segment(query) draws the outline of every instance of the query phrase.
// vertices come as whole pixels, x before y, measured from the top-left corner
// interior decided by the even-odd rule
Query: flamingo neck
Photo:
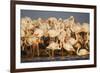
[[[76,52],[78,56],[79,54],[80,56],[79,52],[79,49],[81,48],[78,48]]]

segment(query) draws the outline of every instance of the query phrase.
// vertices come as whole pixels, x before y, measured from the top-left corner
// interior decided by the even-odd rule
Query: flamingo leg
[[[49,57],[51,57],[51,51],[49,49]]]
[[[61,55],[62,57],[61,58],[63,59],[63,48],[61,48]],[[60,41],[60,47],[62,47],[62,43]]]
[[[54,50],[52,50],[52,59],[54,59]]]
[[[63,47],[61,50],[62,60],[64,58],[63,53]]]
[[[23,43],[22,47],[22,51],[24,51],[25,45]]]
[[[33,45],[32,48],[32,55],[34,58],[34,50],[35,50]]]
[[[40,53],[38,43],[37,45],[37,54],[39,58]]]

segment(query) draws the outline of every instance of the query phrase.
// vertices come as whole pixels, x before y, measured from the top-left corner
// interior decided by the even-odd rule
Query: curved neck
[[[76,52],[79,56],[79,49],[81,48],[78,48]]]

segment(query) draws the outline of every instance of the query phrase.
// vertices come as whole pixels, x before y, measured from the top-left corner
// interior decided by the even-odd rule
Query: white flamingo
[[[40,29],[35,29],[33,35],[29,34],[26,38],[26,40],[28,44],[27,45],[31,46],[32,44],[32,51],[34,57],[34,51],[36,48],[38,57],[40,55],[39,48],[40,38],[43,34],[43,31]],[[30,33],[29,30],[28,32]]]
[[[48,31],[49,36],[53,38],[59,35],[61,33],[58,31],[53,29]]]
[[[76,52],[78,56],[84,56],[89,54],[89,52],[85,49],[80,49],[79,51],[79,47]]]
[[[76,42],[77,41],[72,38],[65,38],[65,41],[63,43],[63,48],[70,53],[75,52],[75,48],[74,50],[73,46]]]
[[[47,46],[47,48],[49,51],[49,57],[53,57],[51,58],[54,59],[54,51],[57,50],[61,50],[61,48],[60,48],[58,43],[53,41]],[[51,56],[50,50],[52,50],[52,54]]]

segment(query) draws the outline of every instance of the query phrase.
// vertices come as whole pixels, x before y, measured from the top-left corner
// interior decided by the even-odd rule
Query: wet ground
[[[33,62],[43,62],[56,61],[67,61],[80,60],[85,60],[89,59],[89,55],[81,56],[76,55],[74,54],[70,55],[65,52],[64,52],[62,57],[61,52],[57,51],[55,51],[54,56],[55,57],[50,56],[45,52],[42,50],[41,51],[41,55],[38,57],[36,53],[35,53],[33,57],[30,53],[28,56],[21,56],[21,61],[22,63]]]
[[[80,56],[82,57],[78,56],[64,56],[63,58],[60,56],[58,56],[53,58],[49,57],[34,57],[33,59],[31,58],[24,58],[20,61],[23,63],[30,62],[43,62],[56,61],[69,61],[72,60],[70,61],[77,60],[84,60],[89,59],[89,56]]]

